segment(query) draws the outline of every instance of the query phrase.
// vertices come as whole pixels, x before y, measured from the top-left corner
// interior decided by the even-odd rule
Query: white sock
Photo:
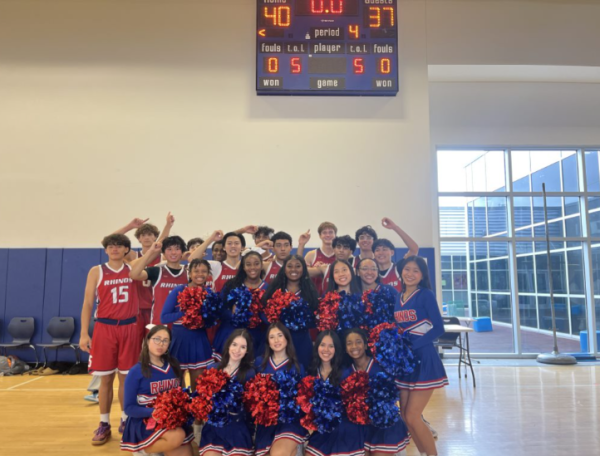
[[[121,417],[122,420],[125,421],[126,421],[128,417],[124,411],[123,410]]]
[[[106,423],[110,423],[110,414],[108,413],[106,414],[100,414],[100,421]]]

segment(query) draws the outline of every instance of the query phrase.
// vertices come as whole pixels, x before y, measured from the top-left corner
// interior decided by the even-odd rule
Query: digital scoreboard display
[[[398,91],[398,59],[397,0],[257,0],[257,47],[256,85],[258,95],[360,95],[395,96]]]

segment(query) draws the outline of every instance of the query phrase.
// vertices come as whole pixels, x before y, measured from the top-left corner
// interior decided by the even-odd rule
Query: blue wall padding
[[[9,342],[13,339],[7,333],[7,325],[13,317],[35,317],[35,332],[32,343],[47,343],[52,340],[45,329],[53,316],[70,316],[75,318],[75,333],[72,341],[78,344],[81,327],[80,318],[87,275],[91,267],[107,261],[107,257],[103,249],[0,249],[0,341]],[[427,259],[433,288],[435,291],[435,264],[433,248],[421,248],[419,254]],[[33,353],[29,350],[10,351],[28,362],[34,361]],[[74,361],[72,350],[60,350],[58,360],[63,361]],[[396,249],[394,260],[402,259],[407,249]],[[49,355],[50,362],[55,359],[55,352],[51,351]],[[82,353],[82,361],[87,363],[87,354]],[[38,348],[38,356],[42,361],[42,351]],[[211,257],[210,251],[207,257]]]
[[[7,281],[8,269],[8,249],[0,249],[0,321],[0,343],[9,342],[5,337],[6,328],[8,324],[5,320],[6,298]]]

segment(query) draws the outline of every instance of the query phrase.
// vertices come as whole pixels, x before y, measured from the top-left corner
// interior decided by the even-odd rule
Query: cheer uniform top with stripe
[[[440,388],[449,384],[444,367],[432,342],[444,333],[443,322],[436,299],[431,290],[423,288],[418,288],[404,301],[402,295],[394,313],[395,320],[409,336],[417,363],[413,373],[405,375],[395,381],[399,389],[422,390]]]
[[[306,448],[306,453],[315,456],[362,456],[365,452],[365,427],[361,425],[350,422],[344,411],[340,423],[329,433],[321,433],[314,431],[310,436]],[[318,374],[325,381],[319,369]]]
[[[140,452],[154,444],[168,430],[164,429],[155,430],[156,424],[152,418],[152,414],[154,410],[151,406],[158,394],[180,386],[180,382],[171,366],[167,362],[161,367],[150,365],[151,377],[147,378],[142,375],[141,364],[138,363],[130,369],[125,381],[124,400],[124,410],[128,417],[125,426],[121,443],[121,450],[132,452]],[[183,427],[186,434],[184,444],[193,440],[193,433],[191,427]]]
[[[269,452],[274,442],[283,439],[287,439],[301,445],[306,439],[309,432],[300,425],[300,418],[291,423],[277,423],[276,425],[267,427],[260,425],[256,425],[256,437],[255,442],[256,456],[261,456]],[[275,364],[272,358],[269,358],[265,368],[261,372],[262,357],[257,357],[255,364],[257,372],[267,374],[274,374],[282,370],[287,370],[290,361],[287,359],[279,364]],[[304,377],[304,369],[300,364],[300,376]],[[295,365],[289,368],[291,372],[297,372]]]
[[[232,324],[233,310],[234,302],[228,303],[226,296],[222,292],[222,298],[224,305],[221,315],[221,323],[215,337],[213,344],[213,356],[215,360],[219,361],[221,358],[224,345],[227,339],[237,327]],[[260,327],[256,328],[246,328],[253,337],[254,353],[262,353],[261,348],[264,348],[265,329]],[[256,288],[264,290],[267,288],[267,283],[264,281]],[[224,293],[225,289],[222,290]]]
[[[170,349],[172,354],[180,363],[181,368],[185,370],[201,369],[206,367],[212,363],[212,349],[207,334],[206,329],[202,328],[196,329],[189,329],[182,325],[181,320],[184,314],[181,310],[177,301],[179,294],[188,286],[184,285],[179,285],[171,291],[164,304],[161,315],[161,324],[173,324],[172,331],[172,341]]]
[[[215,451],[220,453],[225,456],[234,454],[236,455],[251,456],[254,454],[251,429],[248,424],[246,415],[244,413],[237,415],[229,414],[230,420],[228,424],[222,427],[217,427],[209,423],[205,423],[202,429],[201,440],[199,443],[199,454],[202,455],[209,451]],[[244,379],[237,378],[238,369],[232,373],[231,377],[239,381],[243,384],[248,380],[254,377],[256,371],[252,370],[247,372]],[[218,364],[211,364],[208,369],[216,368]]]
[[[399,452],[406,448],[410,441],[408,429],[400,416],[398,422],[387,428],[379,428],[373,425],[368,425],[364,426],[365,430],[365,441],[364,450],[371,452],[394,453]],[[375,359],[371,359],[365,370],[369,375],[370,378],[383,371]],[[358,371],[353,363],[343,377],[344,379],[353,373]]]
[[[162,264],[159,268],[158,277],[153,286],[153,292],[154,300],[152,310],[152,323],[156,325],[161,324],[161,315],[164,304],[171,291],[178,286],[188,284],[188,277],[187,268],[183,267],[176,273],[166,265]]]
[[[402,293],[402,284],[397,270],[393,262],[386,272],[380,271],[379,272],[380,283],[386,285],[392,286],[398,293]]]

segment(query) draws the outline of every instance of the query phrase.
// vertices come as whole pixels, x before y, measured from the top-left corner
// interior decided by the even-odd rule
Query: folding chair
[[[11,319],[7,329],[12,338],[12,342],[0,344],[0,349],[3,349],[5,356],[9,349],[16,349],[31,348],[35,355],[36,363],[35,367],[39,366],[39,360],[35,346],[31,342],[35,330],[34,319],[33,317],[16,317]]]
[[[38,344],[38,346],[43,348],[44,356],[44,365],[48,365],[47,349],[56,350],[56,357],[58,361],[58,350],[65,348],[72,348],[75,354],[77,364],[81,363],[77,344],[72,344],[71,339],[75,330],[74,317],[53,317],[48,324],[47,331],[52,338],[52,342],[48,344]]]
[[[468,341],[466,346],[463,345],[462,340],[461,333],[457,332],[445,332],[434,342],[434,346],[440,347],[444,350],[450,350],[454,348],[458,348],[460,352],[459,357],[458,369],[459,379],[461,375],[461,364],[464,364],[470,368],[472,375],[473,385],[475,388],[476,384],[468,343]],[[456,317],[442,317],[444,325],[460,325],[460,320]],[[468,334],[465,335],[468,339]],[[466,377],[466,371],[465,373],[465,379]]]

